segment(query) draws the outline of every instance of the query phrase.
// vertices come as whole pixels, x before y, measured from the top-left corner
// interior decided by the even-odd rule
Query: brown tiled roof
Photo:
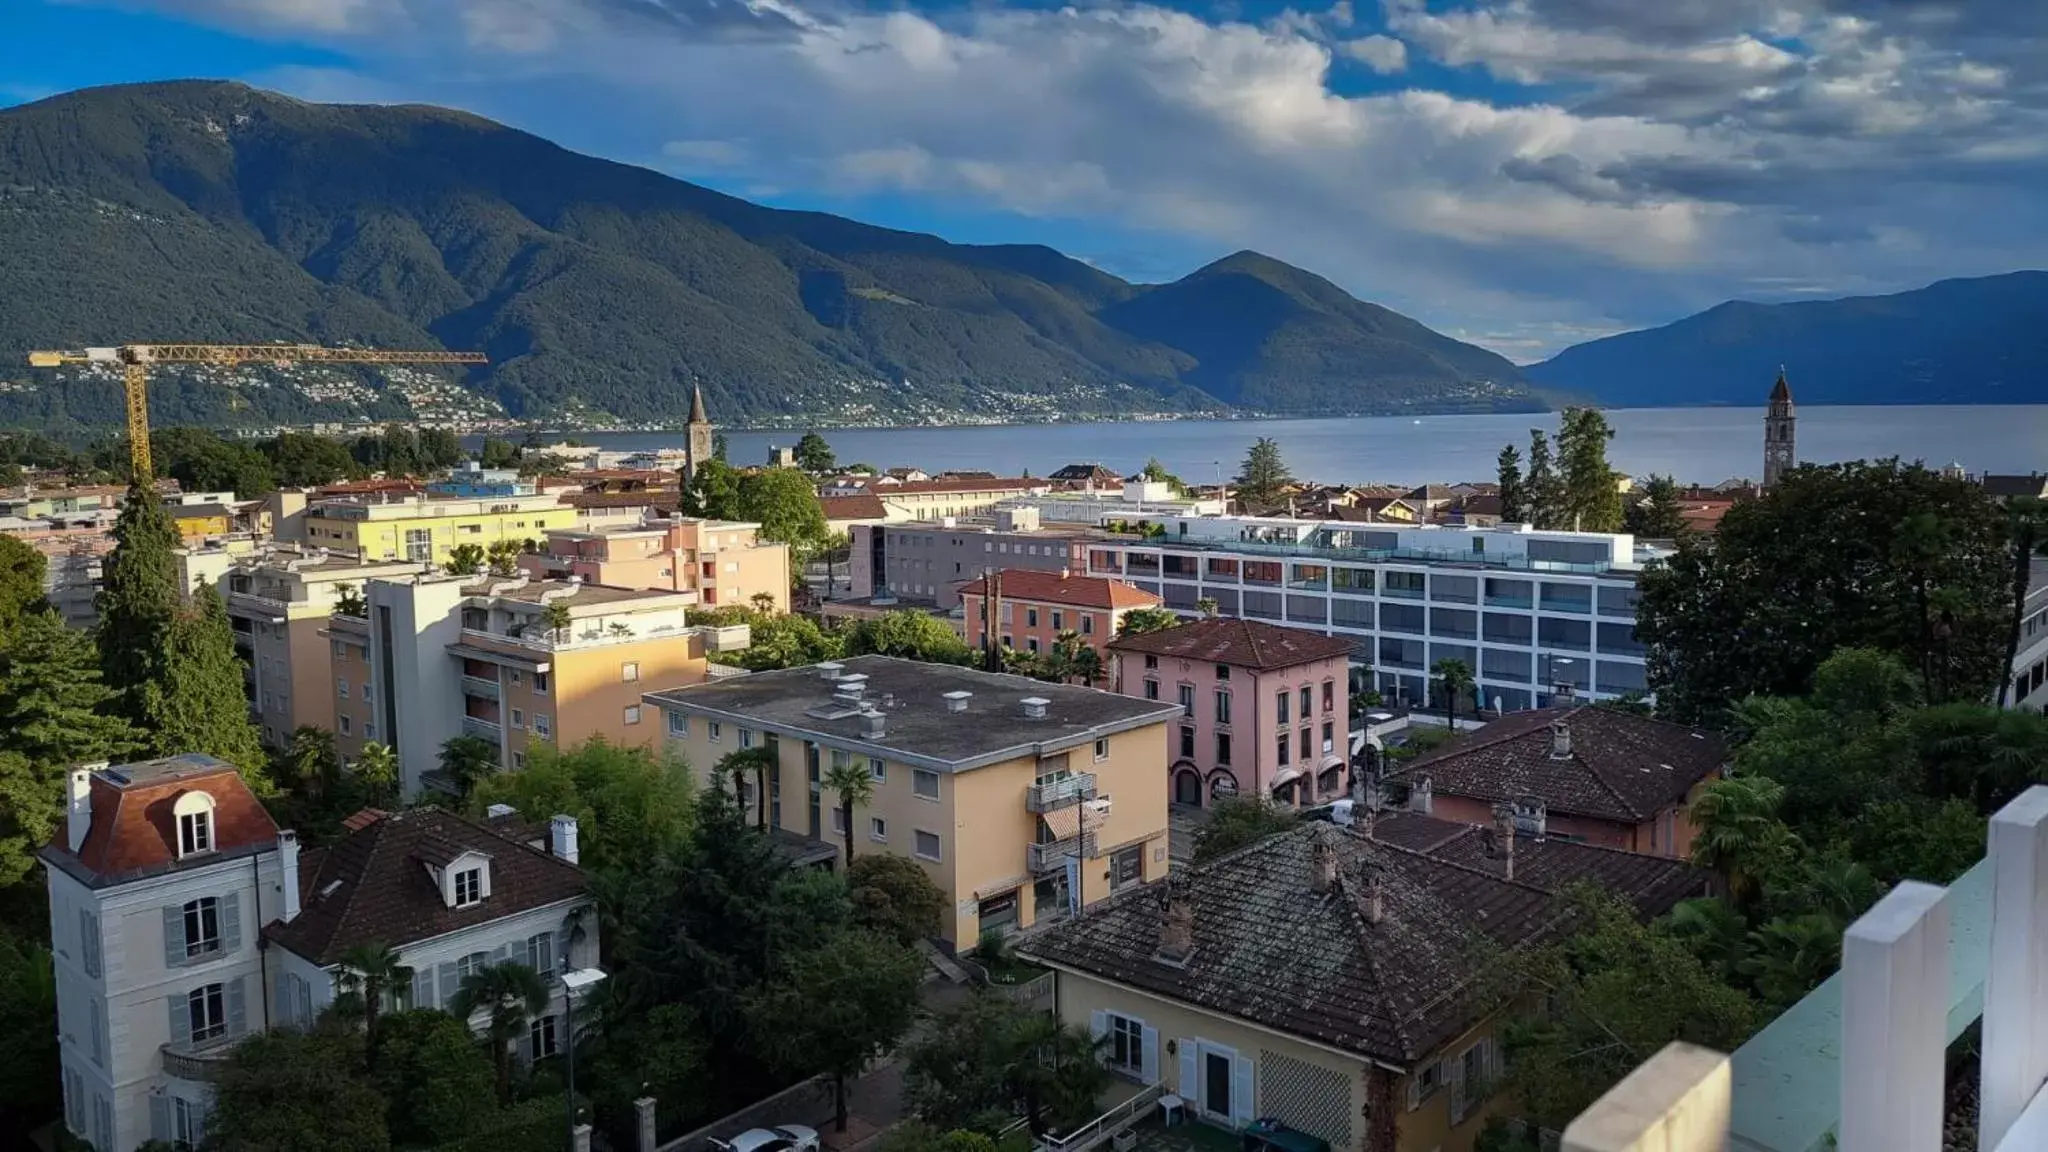
[[[1613,708],[1583,705],[1518,712],[1488,724],[1466,739],[1426,754],[1404,766],[1399,775],[1411,779],[1427,773],[1435,793],[1504,802],[1531,795],[1553,812],[1638,823],[1683,800],[1691,788],[1727,763],[1726,748],[1718,735]],[[1570,733],[1570,756],[1553,758],[1552,721],[1562,720]]]
[[[1257,669],[1286,668],[1313,661],[1348,656],[1352,642],[1304,630],[1237,618],[1216,618],[1189,622],[1170,629],[1120,637],[1108,645],[1112,650],[1191,659]]]
[[[158,760],[124,765],[93,773],[90,784],[91,825],[76,854],[69,850],[65,825],[61,821],[43,856],[95,887],[174,870],[182,864],[177,855],[177,830],[172,808],[181,794],[202,791],[213,800],[213,851],[188,863],[196,865],[275,846],[278,827],[232,765],[199,753]]]
[[[1981,485],[1987,494],[1996,497],[2039,497],[2048,492],[2048,477],[2037,473],[2026,475],[2005,475],[1985,474],[1981,480]]]
[[[1457,506],[1460,511],[1468,515],[1501,516],[1503,511],[1502,499],[1496,494],[1477,494],[1463,499]]]
[[[1463,993],[1480,973],[1482,938],[1515,947],[1550,940],[1564,925],[1567,908],[1552,888],[1524,877],[1520,856],[1516,880],[1506,880],[1499,862],[1487,858],[1478,866],[1395,845],[1327,824],[1311,822],[1169,879],[1118,895],[1020,945],[1025,955],[1193,1006],[1406,1067],[1428,1056],[1469,1026],[1482,1007]],[[1165,963],[1157,955],[1167,890],[1183,884],[1193,909],[1193,949],[1184,964]],[[1602,881],[1625,853],[1563,853],[1553,873]],[[1662,912],[1679,896],[1676,882],[1638,882],[1637,909],[1647,915]],[[1337,878],[1326,893],[1311,887],[1311,859],[1318,840],[1336,854]],[[1685,878],[1684,895],[1699,890],[1701,877],[1684,863],[1648,858],[1650,870]],[[1381,916],[1374,922],[1369,877],[1377,875],[1382,887]],[[1536,856],[1555,853],[1553,842],[1517,845]]]
[[[1161,598],[1125,582],[1102,577],[1071,575],[1022,569],[1006,569],[1001,574],[1001,598],[1010,600],[1106,609],[1120,609],[1159,606]],[[961,596],[986,597],[987,578],[983,577],[960,587]]]
[[[514,838],[514,834],[429,806],[395,813],[368,823],[328,849],[304,852],[301,859],[302,914],[290,922],[274,922],[265,929],[268,938],[316,964],[331,964],[352,947],[372,941],[399,947],[585,894],[585,878],[578,868]],[[490,895],[475,907],[448,908],[424,862],[451,860],[469,850],[490,856]]]
[[[1682,900],[1704,893],[1711,874],[1682,860],[1555,838],[1536,838],[1524,833],[1515,839],[1514,880],[1555,893],[1576,882],[1590,880],[1649,914],[1661,913]],[[1504,875],[1504,861],[1497,842],[1490,845],[1486,827],[1440,819],[1419,813],[1395,812],[1381,814],[1373,830],[1374,839],[1410,846],[1434,858]]]
[[[644,507],[660,510],[673,510],[680,498],[676,489],[643,489],[629,492],[563,492],[558,499],[562,505],[578,509]]]
[[[870,494],[847,496],[823,497],[819,502],[827,521],[846,520],[885,519],[888,513],[879,496]]]
[[[1449,501],[1456,498],[1456,494],[1452,492],[1449,486],[1438,484],[1426,484],[1410,490],[1403,495],[1407,498],[1429,501]]]
[[[1036,488],[1049,488],[1049,482],[1036,479],[1006,478],[986,478],[982,479],[940,479],[921,481],[907,481],[888,484],[870,483],[869,490],[882,497],[898,494],[927,494],[995,491],[1020,491]]]

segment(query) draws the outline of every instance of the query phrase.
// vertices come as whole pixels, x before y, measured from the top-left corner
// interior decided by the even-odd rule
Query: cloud
[[[1407,46],[1401,41],[1389,36],[1375,34],[1341,42],[1341,49],[1345,55],[1364,64],[1376,72],[1383,74],[1401,73],[1407,66]]]

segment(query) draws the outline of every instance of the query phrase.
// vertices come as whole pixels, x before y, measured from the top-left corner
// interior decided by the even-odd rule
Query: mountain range
[[[467,375],[458,398],[525,419],[605,424],[680,421],[698,384],[720,422],[765,424],[926,422],[1190,413],[1355,414],[1538,410],[1545,404],[1511,362],[1347,294],[1320,276],[1244,251],[1166,285],[1135,285],[1043,246],[969,246],[818,213],[771,209],[650,171],[582,155],[473,115],[434,107],[317,105],[227,82],[183,81],[90,89],[0,111],[0,417],[2,423],[114,425],[122,411],[111,374],[57,377],[15,368],[28,348],[158,341],[259,342],[274,340],[484,350],[492,365]],[[429,374],[256,369],[153,373],[152,417],[163,422],[259,423],[433,416],[452,390]]]

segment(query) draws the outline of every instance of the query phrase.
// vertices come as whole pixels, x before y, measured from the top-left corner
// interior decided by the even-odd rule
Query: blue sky
[[[1348,290],[1525,362],[1592,335],[1669,320],[1731,297],[1775,300],[1886,291],[2048,263],[2048,6],[2007,0],[1361,0],[1203,4],[864,3],[859,0],[8,0],[0,51],[0,104],[97,84],[194,76],[233,78],[314,100],[434,102],[464,108],[588,151],[780,206],[825,210],[968,242],[1044,242],[1132,280],[1168,280],[1243,247],[1320,272]]]

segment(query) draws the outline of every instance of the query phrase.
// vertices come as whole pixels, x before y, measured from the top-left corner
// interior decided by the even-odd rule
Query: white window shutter
[[[241,921],[239,892],[231,892],[220,897],[220,911],[223,954],[230,954],[238,950],[241,944]]]
[[[1182,1038],[1179,1042],[1179,1080],[1176,1093],[1187,1100],[1191,1109],[1199,1110],[1202,1104],[1197,1063],[1197,1042],[1190,1038]]]
[[[296,1017],[303,1026],[310,1026],[314,1021],[314,1010],[312,1000],[312,985],[307,981],[300,979],[295,981],[296,1005]]]
[[[289,973],[279,975],[271,991],[272,1014],[281,1022],[298,1023],[295,1008],[294,984],[297,978]]]
[[[1147,1084],[1159,1083],[1160,1076],[1158,1058],[1158,1030],[1145,1025],[1142,1029],[1141,1067],[1140,1072],[1142,1081]]]
[[[185,965],[187,943],[185,937],[183,911],[180,906],[173,905],[162,908],[165,964],[167,968],[176,968]]]
[[[431,966],[421,965],[414,968],[412,976],[412,993],[411,1008],[432,1008],[435,1003],[433,992],[433,972]]]
[[[1253,1091],[1254,1087],[1254,1075],[1252,1061],[1240,1055],[1233,1060],[1232,1097],[1232,1110],[1231,1121],[1234,1126],[1241,1128],[1249,1125],[1254,1117]]]
[[[243,1035],[247,1030],[247,1017],[245,997],[246,977],[239,977],[226,982],[224,990],[227,1035],[231,1037]]]
[[[438,966],[437,978],[440,997],[440,1005],[443,1011],[452,1011],[452,1007],[458,987],[455,963],[445,961]]]
[[[182,993],[176,993],[166,999],[170,1034],[173,1043],[181,1045],[190,1044],[190,1012],[188,996]]]
[[[1093,1040],[1100,1041],[1108,1034],[1108,1013],[1103,1010],[1094,1010],[1091,1015],[1090,1035]]]

